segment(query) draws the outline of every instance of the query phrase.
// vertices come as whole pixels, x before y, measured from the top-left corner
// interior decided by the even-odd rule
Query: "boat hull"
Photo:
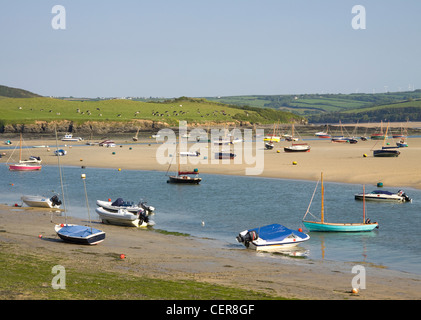
[[[97,229],[86,226],[75,225],[71,224],[64,225],[56,225],[55,230],[58,236],[64,241],[69,243],[85,245],[93,245],[97,244],[101,242],[105,239],[105,232]]]
[[[337,223],[327,223],[307,221],[303,221],[304,226],[310,231],[327,232],[366,232],[371,231],[378,227],[378,223],[367,223],[369,224],[361,223],[351,223],[347,224]]]
[[[287,152],[291,152],[289,153],[296,152],[310,152],[310,146],[306,145],[293,145],[289,147],[284,147],[284,151]]]
[[[123,226],[140,227],[147,227],[149,223],[145,222],[144,217],[139,218],[139,215],[136,215],[124,209],[116,212],[111,212],[101,207],[97,207],[95,211],[99,216],[103,223],[108,224]]]
[[[201,178],[184,176],[170,176],[168,181],[167,182],[167,183],[186,184],[198,184],[200,183],[202,179]]]
[[[30,207],[52,208],[58,208],[61,206],[59,205],[54,205],[50,199],[48,198],[43,197],[39,196],[22,196],[21,199],[24,203]]]
[[[264,137],[263,141],[268,142],[280,142],[281,138],[278,136],[267,136],[265,137]]]
[[[237,241],[244,244],[246,248],[258,251],[275,251],[284,249],[294,247],[303,242],[308,240],[310,236],[299,231],[289,229],[279,224],[274,224],[242,231],[237,237]]]
[[[37,171],[41,170],[42,166],[40,165],[19,164],[12,164],[14,165],[9,165],[9,170],[12,171]]]
[[[371,140],[384,140],[388,138],[383,134],[374,134],[370,136]]]
[[[397,157],[400,155],[400,151],[398,150],[388,149],[390,150],[385,149],[381,149],[379,150],[373,150],[373,156],[376,157]]]

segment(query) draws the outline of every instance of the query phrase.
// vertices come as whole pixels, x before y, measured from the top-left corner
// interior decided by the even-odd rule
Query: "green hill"
[[[53,121],[68,120],[78,124],[88,121],[109,121],[116,122],[142,120],[149,120],[166,123],[172,126],[177,126],[179,121],[184,120],[190,123],[206,123],[245,122],[252,124],[272,124],[279,121],[285,123],[293,121],[302,123],[306,121],[303,117],[286,112],[271,109],[231,106],[224,104],[207,101],[203,99],[196,99],[183,97],[178,99],[169,100],[162,102],[146,102],[121,99],[99,100],[74,100],[72,101],[42,97],[40,98],[8,98],[0,99],[0,127],[9,124],[29,124],[38,121]]]
[[[401,92],[393,92],[373,94],[368,94],[364,93],[360,94],[305,94],[283,95],[264,95],[242,96],[216,97],[207,97],[208,100],[231,104],[270,108],[287,111],[308,117],[311,122],[314,115],[317,115],[334,112],[339,112],[382,105],[386,105],[414,100],[421,99],[421,90]]]
[[[317,115],[314,115],[310,117],[312,123],[332,123],[340,121],[344,123],[356,123],[388,121],[393,122],[421,121],[421,100],[413,100],[404,102],[378,106],[349,110],[341,112],[336,112]]]
[[[0,97],[13,98],[28,98],[41,97],[40,95],[21,89],[9,87],[2,85],[0,85]]]

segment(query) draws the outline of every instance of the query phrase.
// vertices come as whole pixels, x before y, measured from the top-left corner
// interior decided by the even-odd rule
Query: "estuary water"
[[[134,171],[111,169],[72,167],[62,167],[68,215],[87,219],[87,210],[81,173],[86,173],[86,185],[92,221],[99,219],[95,211],[97,198],[103,200],[120,198],[136,202],[142,199],[156,208],[156,214],[152,218],[156,224],[153,228],[176,232],[187,233],[197,237],[217,239],[221,246],[229,248],[244,248],[234,240],[240,231],[273,223],[279,223],[293,229],[304,228],[301,222],[316,186],[316,182],[295,180],[201,174],[202,180],[201,185],[180,185],[168,184],[165,172],[155,171]],[[372,232],[356,233],[332,233],[310,232],[310,240],[300,245],[290,254],[303,256],[309,259],[351,262],[362,262],[371,263],[391,269],[421,274],[421,190],[402,187],[401,188],[413,199],[412,203],[384,203],[366,202],[366,216],[372,220],[379,222],[380,228]],[[58,166],[44,166],[40,172],[11,172],[6,165],[0,165],[0,203],[10,205],[22,203],[20,198],[23,194],[52,196],[52,192],[57,192],[62,200]],[[362,191],[362,185],[357,185],[325,182],[325,216],[327,222],[363,222],[363,202],[354,200],[354,194]],[[315,195],[310,211],[318,218],[320,213],[320,187]],[[367,192],[377,189],[376,185],[366,185]],[[396,192],[398,188],[388,188],[384,186],[385,190]]]

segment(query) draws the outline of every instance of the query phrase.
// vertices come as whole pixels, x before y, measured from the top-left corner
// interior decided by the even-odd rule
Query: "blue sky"
[[[214,96],[273,94],[377,92],[406,90],[410,87],[421,88],[421,0],[392,1],[388,0],[365,1],[331,0],[176,0],[123,0],[119,1],[77,0],[3,0],[0,5],[1,48],[0,53],[0,84],[26,89],[43,95],[88,97],[135,96],[149,97]],[[366,10],[366,30],[353,30],[351,23],[354,16],[351,11],[354,5],[362,5]],[[62,5],[66,11],[66,30],[54,30],[51,23],[55,15],[51,11],[54,5]]]

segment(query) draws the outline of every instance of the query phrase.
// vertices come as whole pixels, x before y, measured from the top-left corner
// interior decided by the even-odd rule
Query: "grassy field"
[[[275,123],[279,120],[288,121],[293,118],[300,119],[302,118],[291,114],[279,111],[262,109],[256,110],[245,110],[218,103],[211,102],[201,99],[180,99],[159,103],[124,100],[72,101],[41,97],[43,98],[8,98],[0,99],[0,120],[3,124],[32,123],[36,121],[51,121],[68,120],[78,123],[89,121],[130,121],[138,119],[166,122],[171,125],[177,125],[179,120],[184,120],[190,123],[196,123],[215,122],[220,123],[232,121],[245,121],[267,124]]]
[[[359,93],[351,94],[307,94],[285,95],[261,95],[239,96],[215,97],[207,97],[207,100],[239,105],[247,105],[255,107],[264,107],[287,111],[302,115],[306,115],[319,114],[333,112],[340,112],[375,106],[392,104],[405,101],[421,99],[421,90],[414,91],[381,93],[373,94]]]
[[[248,290],[236,289],[220,285],[215,285],[192,281],[174,281],[150,278],[142,275],[130,274],[123,272],[104,272],[81,265],[66,268],[66,289],[53,289],[51,284],[53,278],[52,267],[58,264],[57,258],[26,253],[22,254],[17,251],[13,251],[10,245],[4,243],[0,243],[2,250],[0,257],[0,300],[7,300],[23,299],[28,300],[77,300],[81,299],[102,300],[227,300],[243,300],[282,299],[282,298],[269,296],[265,294]],[[115,254],[115,259],[120,260],[118,254]]]

